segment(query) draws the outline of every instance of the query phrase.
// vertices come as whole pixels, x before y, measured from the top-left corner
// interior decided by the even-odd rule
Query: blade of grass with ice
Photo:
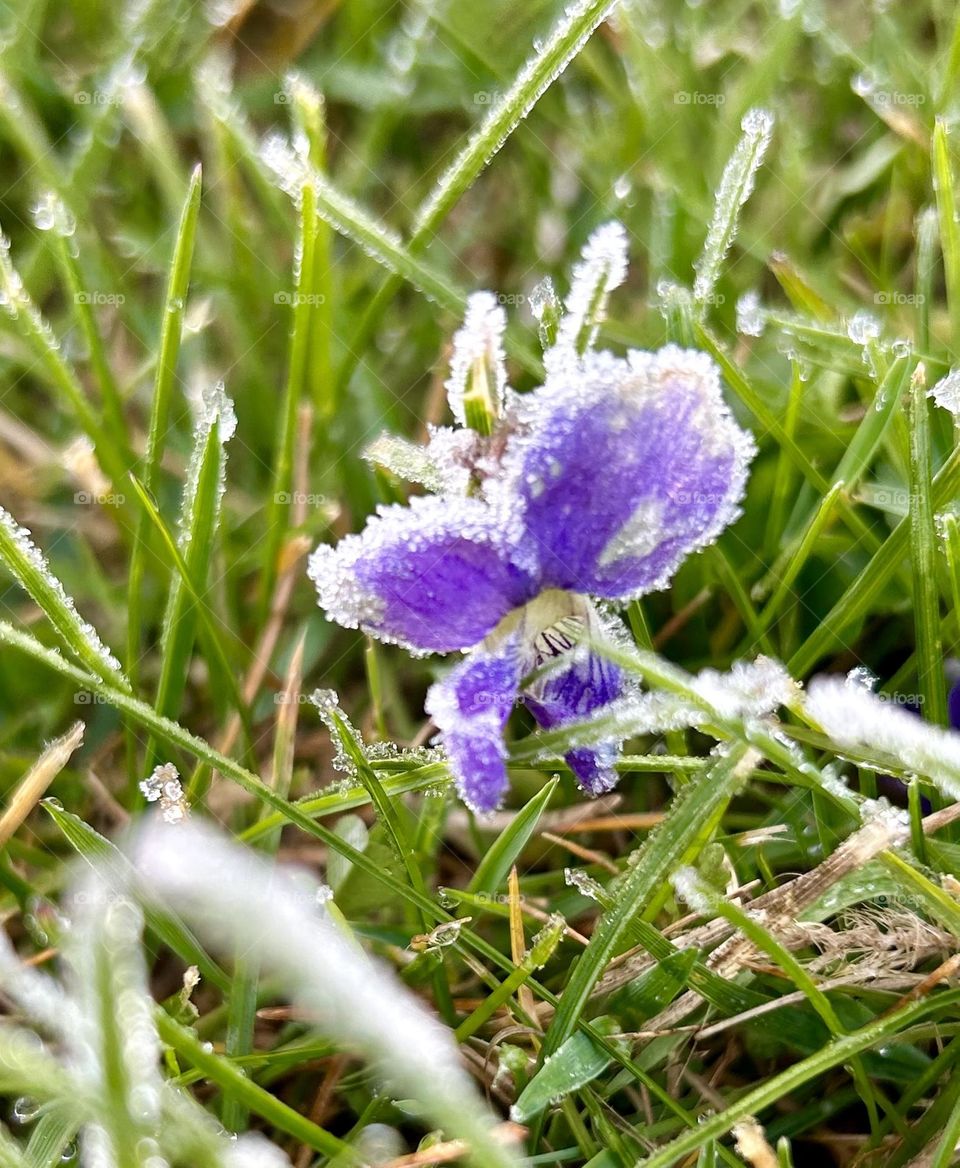
[[[143,834],[136,846],[136,866],[142,877],[142,892],[153,900],[170,904],[216,945],[253,954],[264,971],[276,976],[301,1007],[322,1016],[324,1027],[369,1058],[390,1090],[416,1099],[424,1112],[451,1134],[466,1140],[473,1163],[513,1168],[517,1161],[492,1135],[494,1117],[486,1109],[461,1063],[449,1034],[418,1001],[341,937],[316,906],[316,889],[305,876],[295,880],[195,821],[170,832],[157,825]]]
[[[47,321],[37,308],[11,258],[9,240],[0,235],[0,300],[8,318],[52,386],[93,444],[100,466],[118,490],[132,459],[125,442],[119,446],[101,422],[72,366],[65,358],[60,344]]]
[[[41,805],[67,841],[81,859],[105,873],[117,886],[125,886],[132,878],[128,860],[117,847],[76,815],[64,809],[55,799],[45,799]],[[197,966],[204,980],[224,992],[229,988],[230,980],[227,974],[204,950],[182,922],[167,914],[146,909],[147,926],[155,936],[184,962],[185,966]]]
[[[932,723],[944,726],[947,722],[947,713],[942,640],[940,630],[940,592],[938,582],[934,508],[931,496],[931,445],[929,410],[923,366],[918,364],[911,379],[909,402],[909,528],[914,587],[913,595],[916,642],[918,687],[923,700],[923,716]]]
[[[9,513],[0,508],[0,560],[18,583],[36,603],[50,622],[63,645],[90,671],[124,690],[129,690],[130,686],[119,663],[102,641],[95,628],[80,616],[73,601],[66,593],[60,581],[52,572],[46,558],[33,541],[30,532],[19,526]]]
[[[553,82],[569,65],[595,30],[606,18],[614,6],[611,0],[577,0],[563,15],[518,75],[508,90],[494,102],[478,128],[440,179],[417,215],[412,236],[417,243],[425,242]]]
[[[198,165],[194,170],[179,222],[168,276],[145,455],[139,475],[148,492],[155,492],[157,476],[166,439],[171,402],[176,381],[183,320],[201,198],[201,170]],[[140,656],[142,611],[141,602],[150,532],[149,517],[143,514],[140,519],[130,561],[128,600],[126,663],[131,677],[136,684]]]
[[[901,566],[908,553],[910,525],[905,519],[896,526],[870,561],[787,664],[792,676],[803,677],[832,646],[842,639],[852,625],[864,615]],[[931,495],[933,508],[937,510],[944,508],[960,493],[960,450],[955,450],[933,478]]]
[[[947,122],[939,116],[935,122],[932,140],[932,175],[939,221],[940,243],[943,261],[947,304],[949,311],[952,336],[950,350],[955,355],[960,344],[960,221],[958,217],[958,204],[954,170],[951,160]]]
[[[701,314],[705,311],[716,286],[722,263],[735,237],[740,211],[752,192],[758,170],[769,146],[773,129],[773,115],[764,109],[752,109],[745,114],[741,123],[742,136],[725,168],[716,193],[715,210],[700,257],[695,264],[694,300]]]
[[[220,383],[204,396],[194,434],[194,443],[183,492],[178,539],[178,547],[183,560],[184,576],[177,572],[172,577],[160,639],[160,672],[156,695],[156,709],[164,716],[174,716],[179,709],[186,684],[189,661],[195,638],[197,611],[183,580],[190,579],[193,590],[202,596],[205,591],[218,529],[225,482],[226,460],[225,445],[234,434],[236,419],[232,404]],[[158,760],[154,743],[148,746],[145,770],[150,772]]]
[[[618,889],[616,905],[601,916],[587,948],[579,959],[564,989],[558,1009],[545,1037],[541,1058],[555,1053],[573,1032],[593,989],[634,917],[640,916],[673,870],[690,859],[692,842],[699,839],[699,828],[726,805],[745,780],[745,773],[753,764],[747,748],[739,745],[729,749],[709,768],[696,778],[674,799],[667,817],[647,838]]]
[[[293,465],[298,411],[307,394],[314,318],[318,310],[316,287],[316,264],[318,235],[327,228],[317,213],[316,189],[311,179],[311,170],[305,170],[304,180],[298,195],[299,211],[293,275],[292,320],[287,361],[287,376],[281,403],[273,463],[272,494],[268,502],[261,579],[261,609],[265,612],[272,598],[281,550],[289,526]]]

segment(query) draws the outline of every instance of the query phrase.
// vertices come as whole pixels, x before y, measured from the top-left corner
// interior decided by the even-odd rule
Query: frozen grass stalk
[[[144,892],[157,907],[171,907],[216,948],[254,955],[265,976],[275,977],[302,1008],[319,1016],[326,1031],[367,1055],[390,1090],[417,1100],[425,1113],[452,1135],[466,1139],[476,1164],[513,1168],[516,1159],[492,1136],[493,1118],[482,1104],[447,1031],[388,975],[356,951],[317,910],[317,885],[305,875],[289,875],[231,843],[206,826],[190,823],[170,832],[161,826],[144,830],[135,848],[136,861]]]
[[[722,263],[736,235],[740,211],[753,191],[756,175],[770,144],[774,121],[772,113],[762,109],[752,109],[745,114],[741,124],[742,136],[725,168],[716,194],[714,214],[706,237],[701,255],[695,266],[694,298],[701,311],[709,304],[719,276]]]

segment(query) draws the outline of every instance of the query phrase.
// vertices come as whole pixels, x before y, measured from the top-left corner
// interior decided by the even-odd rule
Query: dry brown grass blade
[[[0,818],[0,846],[5,846],[36,805],[50,784],[62,770],[83,739],[85,725],[78,720],[65,735],[53,741],[44,751],[33,767],[29,770],[13,793],[6,809]]]

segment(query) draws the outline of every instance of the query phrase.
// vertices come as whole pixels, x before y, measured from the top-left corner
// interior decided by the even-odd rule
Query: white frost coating
[[[715,717],[726,719],[759,719],[773,714],[778,707],[794,700],[799,689],[779,663],[760,656],[753,662],[737,662],[726,675],[708,668],[692,679],[691,689],[710,709],[689,698],[661,690],[630,694],[600,709],[594,718],[564,727],[568,746],[589,746],[642,734],[659,734],[672,730],[702,726]]]
[[[932,398],[938,406],[949,411],[957,421],[960,421],[960,368],[953,368],[928,391],[928,396]]]
[[[441,490],[441,478],[427,447],[385,431],[364,449],[361,456],[372,465],[381,467],[402,480],[422,485],[432,492],[437,493]]]
[[[510,88],[492,104],[488,112],[459,155],[441,177],[417,216],[413,232],[416,237],[429,230],[452,198],[501,148],[510,132],[530,111],[542,95],[576,56],[597,27],[606,19],[614,8],[614,0],[578,0],[567,7],[562,17],[519,72]]]
[[[249,1132],[242,1135],[224,1152],[222,1157],[225,1168],[288,1168],[290,1161],[286,1154],[266,1139],[261,1133]]]
[[[810,683],[806,704],[807,713],[839,746],[863,752],[872,759],[874,752],[895,759],[905,769],[918,772],[929,778],[952,798],[960,799],[960,734],[931,725],[910,712],[883,699],[859,685],[834,677],[817,677]]]
[[[686,866],[679,869],[671,875],[670,880],[675,890],[678,899],[697,913],[703,915],[712,915],[713,911],[710,897],[704,886],[704,882],[697,870],[690,866]]]
[[[467,426],[465,396],[480,391],[489,401],[492,418],[499,419],[502,415],[504,400],[507,388],[507,377],[503,339],[507,321],[505,311],[491,292],[481,291],[469,296],[463,325],[454,335],[449,377],[445,383],[450,409],[460,426]]]
[[[780,662],[761,654],[752,662],[736,661],[728,673],[724,674],[712,669],[705,669],[695,679],[694,690],[722,716],[748,718],[764,716],[773,712],[779,707],[793,703],[799,694],[799,687]]]
[[[217,516],[225,489],[226,457],[223,448],[234,434],[237,426],[237,420],[232,400],[226,393],[222,380],[202,390],[199,404],[197,408],[193,437],[193,447],[187,470],[180,515],[178,538],[181,550],[185,550],[191,535],[197,501],[197,495],[204,457],[211,432],[215,429],[220,446],[218,479]]]
[[[881,325],[878,319],[871,313],[865,310],[859,310],[847,321],[847,335],[852,342],[861,346],[865,346],[878,338],[881,333]]]
[[[204,824],[193,821],[174,833],[148,825],[136,839],[133,852],[143,895],[158,908],[178,913],[207,943],[228,953],[243,952],[257,959],[265,975],[276,979],[302,1008],[317,1017],[325,1031],[369,1057],[390,1089],[419,1100],[435,1121],[455,1135],[474,1140],[494,1165],[507,1166],[515,1161],[506,1150],[495,1156],[489,1134],[495,1121],[480,1100],[449,1033],[385,967],[371,962],[316,910],[317,883],[307,874],[278,868]]]
[[[80,1025],[79,1011],[63,990],[51,977],[23,964],[15,953],[5,932],[0,931],[0,986],[23,1014],[63,1040]]]
[[[4,557],[5,565],[25,590],[44,608],[30,579],[31,572],[41,577],[45,587],[54,593],[57,602],[71,626],[69,631],[84,642],[102,666],[99,672],[103,680],[122,678],[123,672],[120,663],[103,643],[94,627],[80,616],[71,597],[67,594],[58,578],[53,574],[44,555],[34,543],[29,530],[20,526],[6,510],[0,507],[0,526],[13,547],[10,555]]]
[[[561,321],[558,336],[558,346],[571,347],[580,352],[592,346],[606,314],[606,304],[610,293],[626,280],[628,261],[628,243],[625,230],[619,222],[613,221],[598,228],[589,238],[573,271],[570,291],[565,304],[566,314]]]
[[[766,322],[766,312],[756,291],[748,291],[739,298],[736,305],[736,331],[744,336],[760,337],[763,333]]]
[[[695,265],[694,298],[701,303],[707,302],[714,289],[722,262],[736,235],[739,212],[752,192],[756,176],[770,143],[774,122],[773,116],[769,111],[754,108],[745,113],[741,123],[743,134],[725,168],[716,193],[714,213],[700,257]]]
[[[219,427],[218,439],[223,445],[234,436],[237,425],[237,419],[232,399],[226,393],[223,380],[203,390],[201,396],[201,406],[197,423],[210,429],[215,425]]]

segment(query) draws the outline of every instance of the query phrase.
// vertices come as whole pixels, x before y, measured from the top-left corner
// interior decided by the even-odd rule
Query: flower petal
[[[416,498],[407,506],[394,505],[380,509],[361,534],[346,536],[336,547],[322,546],[311,557],[308,569],[328,618],[346,627],[363,629],[382,640],[397,642],[416,652],[447,652],[470,647],[481,641],[510,609],[526,601],[533,592],[529,574],[516,566],[512,545],[517,533],[509,518],[476,499]]]
[[[627,690],[627,682],[622,669],[590,645],[606,632],[615,634],[613,629],[606,629],[594,607],[582,598],[569,596],[570,613],[545,629],[525,629],[531,656],[524,660],[525,673],[556,660],[556,667],[533,681],[523,692],[523,700],[541,727],[547,729],[582,720],[623,697]],[[611,741],[592,747],[577,747],[566,753],[565,759],[582,787],[592,794],[598,795],[612,788],[619,779],[613,767],[619,752],[619,743]],[[547,608],[536,602],[527,611],[535,614],[537,607]]]
[[[511,490],[524,501],[526,532],[540,559],[543,586],[567,589],[622,601],[665,586],[685,556],[711,542],[736,517],[754,447],[750,436],[738,428],[723,401],[717,368],[705,354],[669,346],[656,353],[631,352],[626,361],[605,353],[588,354],[581,362],[559,361],[550,366],[546,383],[523,403],[528,430],[510,444]]]
[[[478,813],[491,812],[499,806],[508,786],[504,729],[516,699],[521,676],[520,659],[515,638],[510,638],[493,651],[477,650],[452,670],[444,680],[433,685],[427,693],[426,708],[440,730],[458,789],[465,803]]]

